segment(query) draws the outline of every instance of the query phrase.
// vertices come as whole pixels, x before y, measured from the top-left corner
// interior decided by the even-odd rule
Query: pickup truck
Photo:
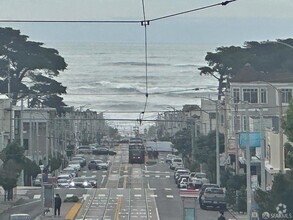
[[[206,209],[208,207],[214,208],[218,208],[223,210],[226,209],[226,198],[224,190],[221,188],[217,188],[210,187],[206,188],[202,196],[201,201],[201,207],[202,209]]]

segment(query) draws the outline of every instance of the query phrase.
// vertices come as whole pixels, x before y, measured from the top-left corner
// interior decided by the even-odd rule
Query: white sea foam
[[[114,119],[121,118],[125,118],[138,119],[144,108],[146,98],[145,93],[149,93],[146,111],[143,118],[155,118],[157,112],[166,111],[166,106],[173,106],[177,109],[181,109],[184,104],[199,104],[195,97],[200,91],[203,94],[216,93],[217,82],[211,77],[199,75],[198,67],[206,64],[204,58],[207,52],[204,47],[196,45],[175,44],[149,46],[149,53],[147,71],[147,75],[146,72],[143,44],[104,44],[100,43],[92,44],[65,43],[56,48],[68,64],[68,69],[61,73],[57,80],[58,80],[68,87],[68,94],[64,96],[64,101],[69,105],[74,105],[78,106],[88,104],[92,110],[99,112],[107,111],[107,117]],[[128,124],[124,121],[122,122],[117,120],[115,123],[122,124]],[[191,90],[194,88],[204,88],[199,91]],[[128,122],[132,124],[135,122]]]

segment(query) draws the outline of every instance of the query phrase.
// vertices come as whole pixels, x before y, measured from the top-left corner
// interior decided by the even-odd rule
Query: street
[[[137,220],[141,219],[152,220],[178,220],[183,219],[183,201],[179,194],[179,190],[176,185],[173,177],[174,171],[169,169],[169,165],[164,162],[165,153],[160,154],[156,164],[151,166],[146,166],[143,164],[128,164],[128,144],[123,144],[116,148],[117,156],[97,156],[87,155],[87,161],[93,157],[107,159],[109,160],[110,166],[108,170],[88,170],[86,166],[80,171],[79,176],[95,176],[97,180],[97,188],[88,189],[78,188],[56,188],[54,193],[59,193],[62,199],[74,195],[84,199],[82,205],[75,219],[78,220],[115,220],[122,219]],[[16,210],[11,209],[9,213],[4,213],[0,215],[0,219],[6,219],[10,213],[28,212],[35,217],[41,214],[41,203],[39,199],[35,199],[31,203],[22,205]],[[196,200],[196,220],[214,220],[218,218],[218,211],[206,210],[201,210]],[[40,194],[40,190],[33,190],[34,198],[38,198],[38,194]],[[234,219],[227,211],[225,215],[227,219]]]

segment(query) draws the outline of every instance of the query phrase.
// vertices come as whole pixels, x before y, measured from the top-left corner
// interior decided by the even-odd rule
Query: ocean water
[[[143,118],[149,120],[155,119],[158,113],[174,109],[180,110],[184,104],[199,104],[200,102],[196,96],[206,96],[210,94],[215,94],[217,90],[217,82],[211,77],[199,75],[198,67],[206,65],[204,58],[207,52],[212,52],[215,48],[209,45],[175,44],[150,44],[147,48],[147,63],[145,53],[144,44],[118,43],[60,43],[53,45],[65,59],[69,67],[58,76],[57,80],[67,87],[67,95],[63,96],[66,104],[84,110],[89,109],[104,113],[105,118],[111,119],[110,124],[115,126],[119,129],[129,130],[139,122],[134,121],[142,117],[141,112],[145,111]],[[149,94],[146,105],[146,91]],[[200,91],[194,91],[193,88],[200,88]],[[148,124],[153,122],[143,122],[144,125]]]

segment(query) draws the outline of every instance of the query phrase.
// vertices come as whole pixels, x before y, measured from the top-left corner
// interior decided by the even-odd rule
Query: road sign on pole
[[[53,184],[44,184],[44,207],[47,208],[53,208],[54,200],[54,189]]]

